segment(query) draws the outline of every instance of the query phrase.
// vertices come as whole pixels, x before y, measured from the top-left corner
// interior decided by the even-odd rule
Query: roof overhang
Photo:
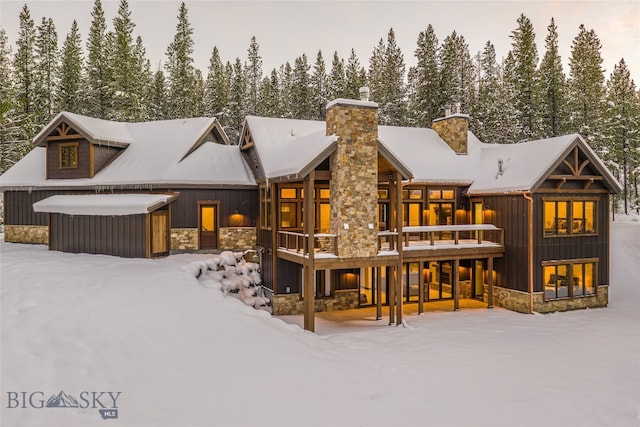
[[[105,216],[121,216],[141,214],[146,214],[154,211],[174,201],[179,196],[179,192],[169,194],[102,194],[68,195],[58,195],[47,198],[33,204],[34,212],[53,213],[72,215]]]
[[[93,144],[98,145],[102,145],[114,147],[125,148],[129,145],[131,141],[117,140],[110,140],[94,136],[92,132],[85,128],[71,117],[64,112],[61,112],[44,128],[34,137],[33,141],[35,146],[45,146],[47,137],[59,126],[63,123],[69,124],[80,135]]]
[[[389,163],[393,167],[399,172],[404,180],[410,180],[413,176],[413,172],[378,139],[378,153],[384,157]]]

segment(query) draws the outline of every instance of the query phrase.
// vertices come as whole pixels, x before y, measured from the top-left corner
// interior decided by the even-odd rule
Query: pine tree
[[[370,92],[370,99],[376,102],[380,105],[385,96],[386,88],[384,73],[386,47],[382,37],[373,49],[372,54],[369,60],[369,65],[367,79]],[[349,89],[353,89],[350,86]]]
[[[515,105],[518,112],[518,121],[521,127],[520,140],[531,140],[539,136],[538,101],[536,97],[538,85],[536,72],[538,60],[537,48],[535,42],[535,34],[532,23],[525,15],[521,14],[517,21],[519,27],[511,32],[514,65],[513,86],[515,90]]]
[[[150,119],[155,120],[165,120],[168,116],[168,110],[166,96],[166,83],[164,75],[161,69],[158,69],[155,74],[152,92],[151,96]]]
[[[120,0],[120,3],[117,16],[113,19],[114,29],[113,36],[109,37],[111,54],[110,63],[111,86],[110,91],[112,95],[110,107],[107,113],[109,119],[117,121],[133,121],[142,115],[143,101],[139,95],[141,83],[141,77],[139,71],[139,59],[136,55],[136,46],[133,39],[133,30],[135,25],[132,21],[127,0]]]
[[[397,126],[405,124],[407,111],[406,106],[405,67],[403,55],[396,43],[393,28],[391,28],[388,35],[384,59],[384,68],[385,94],[380,107],[380,122],[384,124]]]
[[[318,51],[311,78],[311,83],[313,106],[311,118],[317,120],[324,120],[326,115],[326,106],[328,102],[328,88],[325,64],[321,51]]]
[[[346,83],[345,68],[344,61],[338,55],[337,51],[334,52],[331,69],[327,83],[327,99],[332,100],[345,97]]]
[[[206,116],[212,117],[216,117],[221,123],[226,124],[229,113],[228,109],[230,82],[225,71],[225,67],[221,61],[218,48],[214,47],[210,59],[204,92],[204,112]]]
[[[57,33],[52,18],[47,19],[43,17],[41,25],[37,27],[37,34],[35,44],[34,95],[35,119],[35,124],[40,127],[46,125],[57,112],[56,95],[58,88],[59,72],[58,49],[57,45],[58,41]]]
[[[311,88],[311,84],[309,74],[310,67],[307,60],[306,53],[297,58],[296,57],[292,78],[291,97],[292,95],[293,118],[298,119],[311,119],[313,116],[313,96]]]
[[[566,78],[563,71],[562,62],[558,50],[558,39],[557,28],[552,17],[548,30],[548,34],[546,40],[546,51],[539,68],[539,78],[541,89],[540,100],[541,120],[541,137],[550,137],[557,136],[564,133],[568,119],[566,112],[567,108],[566,103]]]
[[[84,102],[82,95],[82,66],[83,61],[81,43],[81,39],[76,21],[74,20],[70,31],[65,40],[62,50],[62,62],[58,95],[58,104],[61,110],[76,113],[80,113]]]
[[[294,87],[293,78],[293,70],[289,62],[287,62],[279,68],[279,79],[280,88],[279,90],[281,102],[281,112],[280,117],[285,118],[294,118],[294,102],[293,85]]]
[[[445,106],[459,106],[460,113],[468,113],[471,107],[473,96],[473,66],[466,42],[463,36],[459,35],[454,31],[450,35],[445,38],[442,44],[439,57],[440,67],[440,76],[438,109],[435,111],[443,111]]]
[[[503,143],[513,143],[518,142],[520,137],[521,127],[518,120],[519,114],[515,106],[515,94],[516,92],[514,83],[515,65],[515,60],[512,52],[509,50],[501,65],[501,70],[500,89],[495,96],[498,105],[497,110],[499,119],[496,127],[493,131],[494,140],[486,142]]]
[[[259,45],[256,40],[255,36],[252,36],[250,45],[248,49],[248,60],[246,65],[247,87],[247,114],[252,115],[258,114],[260,84],[262,80],[262,59],[259,53]]]
[[[282,113],[282,108],[280,98],[279,82],[277,70],[273,69],[269,77],[264,79],[260,87],[260,101],[259,108],[261,116],[272,117],[281,117]]]
[[[245,72],[241,62],[240,58],[237,58],[233,67],[233,78],[230,93],[229,103],[230,115],[228,125],[224,128],[231,141],[236,145],[239,141],[240,134],[246,114],[245,96],[247,89],[247,82]]]
[[[153,74],[151,70],[150,62],[146,57],[146,50],[143,45],[142,39],[139,35],[136,39],[134,51],[134,55],[136,59],[136,75],[138,79],[138,85],[134,86],[133,89],[139,102],[137,113],[133,119],[136,121],[147,121],[150,117],[149,112],[151,108],[151,92],[153,85]],[[197,103],[199,100],[196,98],[193,102]]]
[[[345,70],[345,86],[344,93],[337,97],[342,97],[350,99],[358,99],[360,88],[366,86],[367,84],[366,70],[360,63],[354,49],[352,47]]]
[[[488,40],[479,56],[479,63],[477,64],[478,74],[478,83],[477,96],[471,111],[471,115],[470,126],[476,136],[481,140],[487,142],[504,142],[504,137],[502,133],[505,118],[503,116],[505,105],[508,101],[499,95],[502,89],[501,82],[500,68],[496,61],[495,46]]]
[[[438,58],[438,40],[433,27],[429,24],[426,30],[419,33],[415,55],[417,62],[415,69],[415,73],[412,77],[413,95],[411,102],[411,115],[414,119],[415,126],[430,127],[433,120],[441,116],[442,112],[441,107],[438,103],[439,81]]]
[[[580,133],[585,140],[597,151],[601,150],[602,132],[601,120],[604,97],[604,71],[602,67],[602,59],[600,54],[601,44],[599,39],[594,30],[586,30],[583,24],[579,26],[579,33],[572,42],[571,55],[569,60],[568,103],[572,131]]]
[[[111,77],[109,70],[109,59],[111,55],[109,51],[110,44],[108,41],[106,21],[102,7],[101,0],[95,0],[92,16],[93,17],[88,36],[87,45],[87,60],[85,65],[84,80],[84,104],[83,113],[93,117],[105,119],[109,116],[107,112],[110,107],[110,100],[112,96],[110,81]]]
[[[193,50],[194,42],[192,37],[193,31],[188,19],[188,11],[183,1],[179,9],[178,22],[173,42],[169,45],[166,51],[167,60],[165,67],[167,75],[168,97],[170,118],[182,118],[193,117],[196,113],[196,103],[194,98],[195,84],[195,72],[193,64]]]
[[[624,213],[629,214],[629,207],[638,208],[638,196],[637,177],[640,165],[640,112],[635,84],[630,76],[630,71],[622,58],[619,63],[615,65],[612,73],[606,85],[607,90],[606,97],[606,108],[604,116],[604,141],[606,145],[605,158],[622,184],[623,190],[622,194]],[[635,181],[635,192],[632,185]]]
[[[14,59],[13,67],[15,75],[16,93],[18,103],[17,108],[19,112],[29,115],[35,113],[35,97],[34,93],[35,67],[35,25],[30,15],[30,11],[25,3],[19,16],[20,26],[20,31],[16,42],[17,50]]]

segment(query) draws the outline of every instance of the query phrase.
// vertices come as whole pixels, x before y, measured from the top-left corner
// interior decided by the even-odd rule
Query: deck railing
[[[401,242],[403,250],[419,249],[426,247],[450,247],[450,245],[461,246],[485,245],[490,244],[504,246],[504,230],[489,224],[471,224],[469,225],[432,226],[411,226],[403,227],[401,239],[397,231],[384,230],[377,233],[378,251],[397,251]],[[284,231],[278,231],[278,248],[295,252],[304,256],[308,254],[307,244],[309,235],[303,233]],[[314,253],[337,255],[337,238],[336,234],[320,233],[314,235]]]

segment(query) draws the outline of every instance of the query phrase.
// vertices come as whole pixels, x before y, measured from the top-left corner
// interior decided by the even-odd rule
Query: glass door
[[[217,226],[218,220],[217,205],[200,205],[199,214],[199,237],[200,249],[217,249]]]

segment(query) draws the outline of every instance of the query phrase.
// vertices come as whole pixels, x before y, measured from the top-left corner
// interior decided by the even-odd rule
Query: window
[[[544,235],[548,237],[551,236],[564,236],[569,235],[592,234],[596,234],[596,200],[574,200],[565,199],[563,200],[544,200]]]
[[[59,144],[59,161],[60,169],[70,169],[78,167],[78,143],[67,143],[65,144]]]
[[[267,229],[271,228],[271,197],[269,189],[270,188],[265,186],[260,188],[261,206],[261,227]]]
[[[576,261],[550,262],[543,262],[543,275],[545,296],[545,300],[590,296],[596,294],[596,283],[597,260],[574,260]]]

